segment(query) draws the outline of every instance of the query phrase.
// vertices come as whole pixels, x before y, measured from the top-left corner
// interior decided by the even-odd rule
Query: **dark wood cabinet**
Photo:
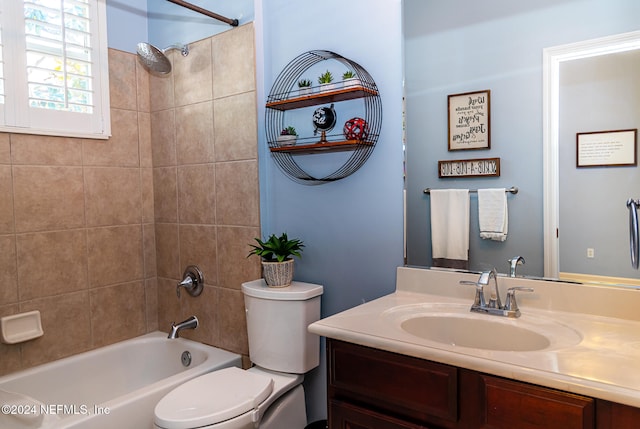
[[[548,388],[494,376],[456,367],[335,340],[327,339],[328,370],[328,413],[330,429],[384,429],[407,428],[451,429],[622,429],[640,427],[640,409]]]

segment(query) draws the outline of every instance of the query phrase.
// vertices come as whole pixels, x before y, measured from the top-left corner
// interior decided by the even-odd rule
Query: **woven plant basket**
[[[282,262],[274,262],[262,261],[263,275],[266,282],[269,287],[285,287],[290,286],[293,278],[294,264],[293,258]]]

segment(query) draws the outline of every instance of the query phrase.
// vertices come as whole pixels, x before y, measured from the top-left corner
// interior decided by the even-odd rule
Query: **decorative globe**
[[[354,117],[345,122],[343,129],[344,136],[348,140],[366,140],[368,136],[369,130],[368,123],[363,119],[358,117]]]
[[[321,107],[315,110],[313,114],[313,123],[316,132],[319,131],[323,131],[327,132],[332,130],[336,123],[336,118],[337,116],[332,103],[330,107]]]

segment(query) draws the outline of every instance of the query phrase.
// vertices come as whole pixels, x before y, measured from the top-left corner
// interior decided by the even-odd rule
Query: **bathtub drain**
[[[187,367],[191,364],[192,358],[192,357],[189,351],[184,351],[181,356],[181,361],[183,365],[183,366]]]

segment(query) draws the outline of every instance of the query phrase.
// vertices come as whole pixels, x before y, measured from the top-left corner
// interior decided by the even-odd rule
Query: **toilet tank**
[[[265,280],[261,279],[242,284],[246,313],[250,359],[255,364],[263,368],[279,372],[303,374],[319,365],[320,340],[318,335],[308,333],[307,326],[320,319],[320,305],[323,289],[321,285],[293,281],[290,287],[272,288],[267,286]]]

